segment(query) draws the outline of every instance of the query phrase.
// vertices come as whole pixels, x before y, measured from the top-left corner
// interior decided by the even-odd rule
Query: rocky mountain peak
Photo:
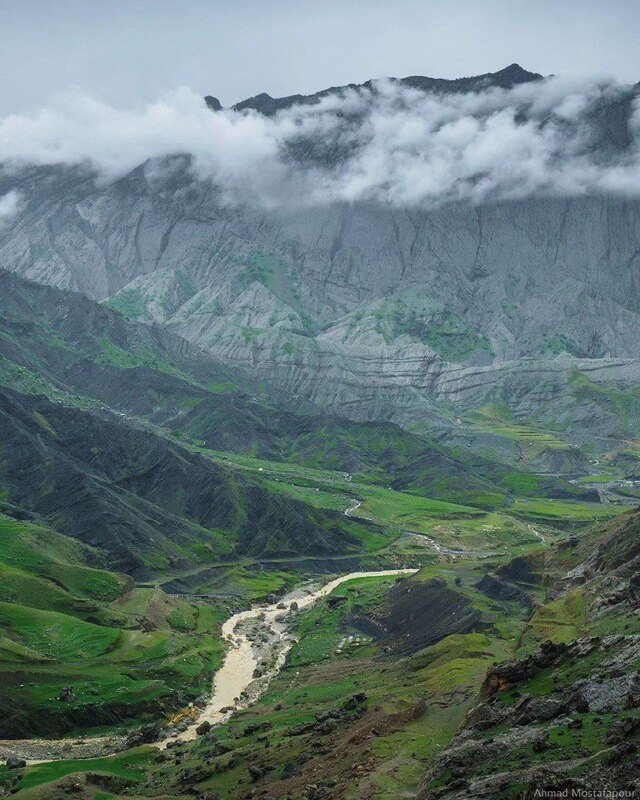
[[[240,111],[247,109],[252,109],[268,115],[274,113],[280,109],[282,102],[292,98],[281,98],[277,99],[270,96],[268,93],[262,92],[255,96],[246,99],[234,105],[233,110]]]
[[[213,111],[218,111],[222,110],[222,106],[218,98],[211,95],[204,96],[204,99],[207,107]]]
[[[497,85],[504,85],[510,88],[517,84],[542,80],[543,76],[538,73],[529,72],[517,63],[513,63],[497,72],[489,75]]]
[[[403,78],[389,78],[392,82],[425,91],[444,93],[458,93],[476,91],[492,87],[511,88],[519,84],[543,80],[542,74],[527,71],[516,62],[496,72],[452,79],[436,78],[425,76],[410,76]],[[295,105],[311,105],[330,95],[339,94],[347,89],[375,89],[375,80],[369,80],[361,84],[349,84],[325,89],[309,95],[296,94],[279,98],[275,98],[265,92],[247,98],[232,106],[235,111],[254,110],[268,116]],[[208,95],[205,99],[208,106],[214,110],[220,110],[221,106],[217,99]]]

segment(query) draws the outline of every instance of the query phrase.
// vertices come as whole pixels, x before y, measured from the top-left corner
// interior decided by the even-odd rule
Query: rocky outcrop
[[[625,603],[634,610],[638,604],[638,575],[640,568],[640,514],[636,509],[619,516],[597,530],[597,546],[588,551],[581,562],[562,576],[558,584],[560,591],[581,585],[597,578],[602,579],[598,594],[598,606],[603,608],[614,606],[618,603]],[[569,539],[565,544],[565,548],[570,545],[577,546],[577,541]]]
[[[419,794],[420,800],[458,800],[471,796],[502,798],[511,786],[521,787],[520,797],[540,797],[540,791],[583,790],[597,785],[600,790],[633,791],[640,774],[640,725],[637,711],[640,706],[640,635],[626,632],[635,630],[635,608],[629,594],[635,579],[629,577],[630,566],[635,564],[639,516],[637,510],[621,516],[583,540],[544,554],[546,579],[552,597],[574,590],[575,584],[562,579],[556,571],[566,567],[566,559],[582,560],[582,589],[588,599],[588,619],[592,625],[604,617],[610,634],[584,636],[569,642],[547,640],[525,656],[496,664],[488,669],[476,705],[469,711],[459,731],[426,776]],[[520,558],[499,568],[503,576],[519,577],[532,584],[531,578],[542,573],[539,555],[530,562]],[[614,602],[606,602],[612,585],[618,586]]]
[[[565,645],[548,641],[543,643],[538,651],[521,660],[508,661],[498,665],[489,671],[486,677],[481,690],[481,697],[489,698],[499,692],[505,691],[514,686],[530,679],[540,670],[551,666],[559,661],[567,649]]]
[[[508,785],[521,784],[527,787],[524,796],[530,797],[543,786],[565,788],[569,779],[582,788],[597,782],[604,788],[620,789],[634,784],[638,774],[637,744],[640,731],[637,718],[627,710],[634,707],[638,681],[637,670],[609,679],[595,673],[573,684],[567,673],[586,668],[586,660],[611,669],[612,662],[628,663],[638,656],[640,645],[637,636],[577,641],[567,646],[545,644],[528,658],[502,664],[489,671],[482,692],[483,701],[469,712],[461,730],[427,775],[419,796],[423,800],[476,796],[499,797]],[[593,735],[599,742],[600,750],[593,752],[573,743],[580,740],[584,725],[595,727]],[[540,693],[540,678],[552,671],[554,690],[548,694]],[[527,692],[527,688],[536,688],[534,697]]]

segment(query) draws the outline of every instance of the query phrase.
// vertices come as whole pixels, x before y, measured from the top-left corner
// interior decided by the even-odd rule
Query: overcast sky
[[[0,0],[0,115],[37,109],[56,93],[75,86],[94,97],[122,107],[137,107],[178,86],[188,86],[198,93],[217,95],[225,106],[264,90],[277,97],[376,77],[418,74],[440,77],[452,77],[494,71],[516,61],[531,71],[571,75],[596,74],[631,82],[640,81],[640,0],[398,0],[383,2],[377,0],[109,0]]]

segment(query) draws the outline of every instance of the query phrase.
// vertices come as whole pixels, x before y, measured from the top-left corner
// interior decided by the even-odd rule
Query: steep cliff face
[[[40,168],[19,181],[29,203],[16,225],[2,232],[1,255],[5,266],[33,279],[81,291],[100,301],[126,291],[132,311],[168,320],[202,339],[219,314],[244,311],[247,327],[264,326],[272,315],[285,315],[283,328],[323,327],[380,299],[415,290],[427,304],[442,305],[465,320],[472,329],[487,336],[498,360],[565,350],[579,357],[634,356],[640,354],[636,329],[639,311],[640,203],[606,198],[538,199],[476,207],[461,205],[430,211],[387,209],[370,205],[336,206],[291,213],[220,207],[214,188],[189,180],[185,164],[174,164],[174,172],[160,181],[144,166],[110,186],[97,186],[88,174]]]
[[[617,377],[638,372],[634,364],[617,365],[640,356],[640,308],[639,279],[640,204],[600,198],[527,200],[479,208],[456,206],[434,211],[397,211],[370,206],[334,207],[296,213],[264,212],[220,207],[213,188],[192,181],[180,164],[161,182],[144,167],[110,186],[99,186],[85,173],[41,168],[20,179],[28,204],[16,225],[1,233],[0,254],[5,266],[31,279],[73,289],[109,303],[135,319],[160,322],[228,363],[244,366],[257,377],[350,417],[407,419],[424,417],[437,399],[473,403],[489,391],[515,383],[520,396],[548,381],[562,389],[569,365]]]
[[[146,162],[119,180],[103,182],[81,167],[35,167],[0,175],[0,192],[17,189],[25,202],[15,221],[0,230],[0,264],[33,280],[75,290],[107,303],[136,320],[160,323],[230,364],[243,366],[256,379],[277,385],[289,395],[357,419],[389,418],[407,423],[432,419],[441,400],[465,407],[483,404],[488,396],[506,395],[514,413],[546,413],[546,404],[564,396],[570,370],[587,371],[593,379],[626,386],[638,382],[635,360],[640,357],[640,201],[602,195],[565,198],[552,195],[474,205],[461,202],[436,208],[392,207],[381,202],[327,203],[308,208],[261,208],[223,202],[219,187],[195,178],[189,156]],[[591,113],[591,144],[605,159],[610,151],[627,147],[631,89]],[[417,77],[395,82],[405,88],[447,94],[537,82],[541,78],[514,65],[494,75],[445,82]],[[312,95],[275,99],[262,94],[235,107],[268,117],[296,106],[309,106],[344,91],[345,87]],[[290,145],[287,158],[300,162],[339,165],[345,154],[322,141],[302,140]],[[221,110],[213,100],[207,102],[213,115]]]

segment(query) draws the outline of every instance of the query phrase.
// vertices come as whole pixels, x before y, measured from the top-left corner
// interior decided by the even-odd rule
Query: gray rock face
[[[638,672],[634,672],[597,682],[587,679],[576,683],[574,687],[584,698],[592,711],[598,712],[613,711],[624,711],[628,706],[628,697],[637,695],[639,680]]]
[[[0,182],[0,192],[19,185],[27,204],[13,225],[0,229],[0,264],[30,279],[83,292],[140,320],[159,322],[228,363],[244,367],[258,380],[276,384],[291,396],[356,419],[391,419],[407,424],[435,419],[437,403],[452,403],[463,408],[481,404],[488,395],[507,397],[516,414],[548,413],[554,420],[568,409],[582,416],[580,428],[597,427],[600,435],[615,423],[597,408],[579,410],[566,385],[573,370],[584,372],[595,382],[628,387],[640,382],[640,260],[640,203],[603,197],[529,199],[475,207],[462,204],[434,210],[395,210],[371,204],[339,205],[296,211],[266,211],[220,205],[216,187],[192,180],[186,156],[162,164],[145,164],[117,182],[100,186],[82,169],[35,168]]]

